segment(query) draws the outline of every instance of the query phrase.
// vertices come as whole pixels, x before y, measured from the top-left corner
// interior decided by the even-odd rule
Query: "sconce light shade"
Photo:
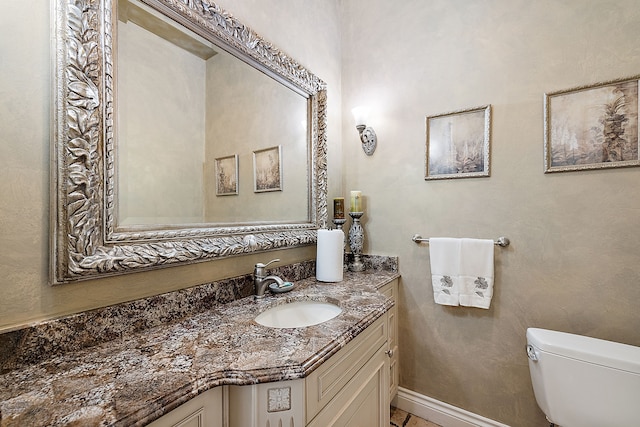
[[[352,113],[354,117],[364,152],[369,156],[373,154],[377,145],[377,136],[373,128],[366,126],[366,122],[368,118],[369,108],[362,106],[352,109]]]
[[[369,108],[365,106],[360,106],[352,109],[352,113],[354,117],[356,125],[356,126],[361,125],[365,125],[368,118],[369,112]]]

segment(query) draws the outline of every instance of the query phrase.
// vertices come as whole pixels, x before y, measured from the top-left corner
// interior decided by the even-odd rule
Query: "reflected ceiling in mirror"
[[[56,0],[55,110],[52,161],[52,245],[51,282],[55,284],[249,253],[315,243],[317,228],[326,226],[326,84],[209,0]]]

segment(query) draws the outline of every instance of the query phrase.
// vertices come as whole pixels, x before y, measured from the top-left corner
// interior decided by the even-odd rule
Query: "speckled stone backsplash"
[[[371,255],[361,255],[361,259],[365,266],[365,270],[382,271],[398,272],[398,257],[385,256]],[[345,265],[353,261],[353,255],[349,253],[350,254],[345,254]]]
[[[36,363],[67,352],[89,347],[153,327],[178,321],[186,316],[198,313],[220,304],[225,304],[254,294],[252,274],[248,274],[176,291],[88,311],[44,322],[18,330],[0,334],[0,373],[4,373],[28,364]],[[294,264],[269,269],[270,274],[275,274],[289,281],[295,282],[315,275],[315,259]],[[398,272],[398,258],[363,254],[362,258],[367,270],[389,271]],[[350,256],[346,256],[347,263]]]

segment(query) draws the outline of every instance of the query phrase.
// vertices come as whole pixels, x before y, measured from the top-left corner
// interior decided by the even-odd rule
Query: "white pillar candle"
[[[362,212],[362,192],[360,191],[355,190],[350,192],[350,211],[353,212]]]

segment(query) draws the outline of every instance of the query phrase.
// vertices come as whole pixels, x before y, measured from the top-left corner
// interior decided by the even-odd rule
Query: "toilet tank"
[[[640,427],[640,347],[555,331],[533,328],[529,328],[526,333],[530,373],[536,401],[551,423],[564,427]]]

